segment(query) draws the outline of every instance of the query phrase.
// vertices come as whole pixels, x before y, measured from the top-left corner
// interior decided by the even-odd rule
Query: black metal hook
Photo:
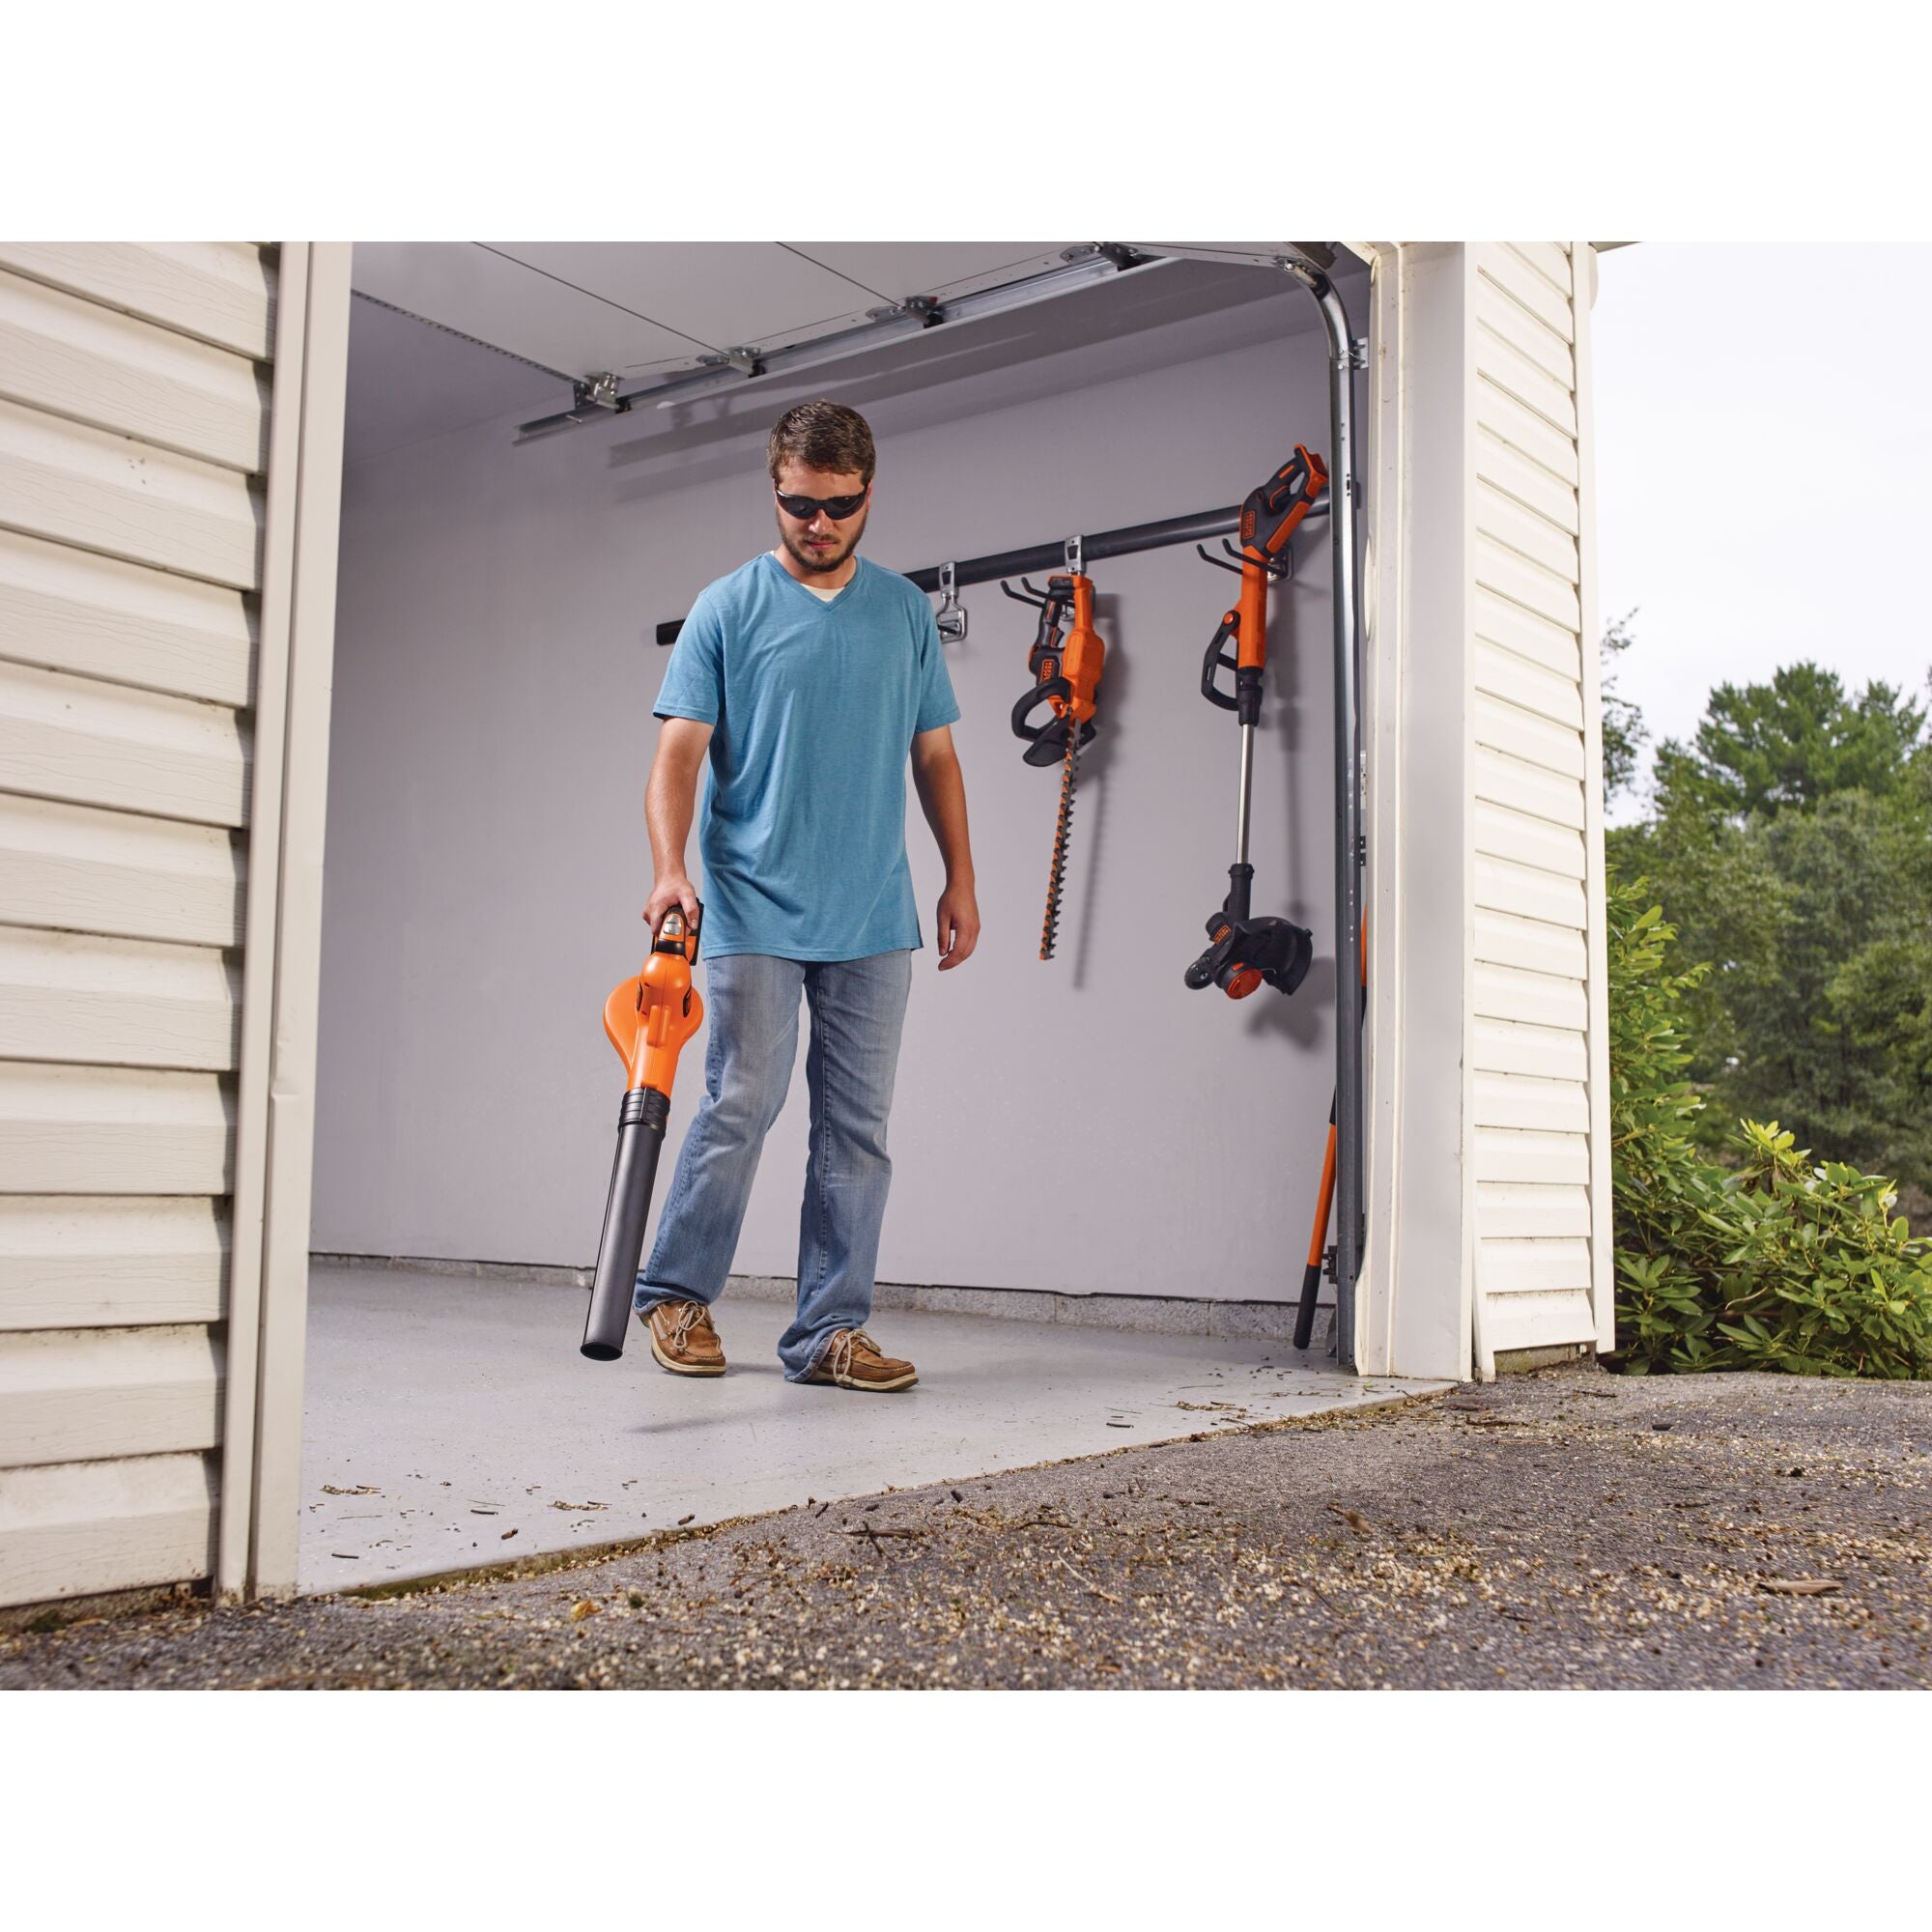
[[[1235,562],[1225,562],[1209,554],[1205,545],[1196,544],[1197,554],[1206,562],[1239,576],[1243,563],[1254,562],[1275,581],[1289,581],[1294,573],[1293,549],[1287,553],[1287,562],[1283,564],[1258,557],[1250,557],[1245,552],[1236,549],[1224,536],[1221,547]]]
[[[1043,609],[1049,601],[1048,594],[1040,591],[1023,576],[1020,581],[1027,594],[1013,590],[1006,581],[1002,579],[1000,586],[1004,594],[1012,599]]]

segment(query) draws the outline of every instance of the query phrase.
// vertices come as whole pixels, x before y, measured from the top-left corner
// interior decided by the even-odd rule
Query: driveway
[[[1829,1384],[1759,1376],[1630,1379],[1576,1369],[1366,1410],[1219,1429],[1213,1435],[668,1531],[603,1556],[569,1550],[504,1574],[386,1598],[331,1597],[242,1610],[190,1605],[13,1636],[0,1645],[0,1687],[1021,1687],[1905,1688],[1932,1682],[1932,1385]]]

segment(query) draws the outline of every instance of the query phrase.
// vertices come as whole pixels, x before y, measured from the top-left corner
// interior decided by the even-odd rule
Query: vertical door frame
[[[1359,1372],[1466,1378],[1470,1373],[1474,1319],[1473,1173],[1469,1137],[1470,841],[1467,785],[1470,510],[1466,454],[1474,388],[1467,344],[1473,265],[1463,243],[1376,243],[1369,417],[1373,482],[1365,606],[1364,669],[1370,1051],[1365,1099],[1367,1239],[1357,1315]]]
[[[351,244],[284,242],[280,249],[259,638],[252,720],[253,758],[243,943],[242,1023],[236,1107],[222,1456],[214,1584],[219,1598],[293,1596],[297,1575],[324,846],[348,338]]]
[[[1611,1136],[1609,1113],[1609,1047],[1606,889],[1596,511],[1592,314],[1597,286],[1596,250],[1588,241],[1571,242],[1575,398],[1577,416],[1579,619],[1585,757],[1585,825],[1588,1052],[1586,1073],[1590,1148],[1589,1183],[1592,1300],[1600,1353],[1615,1348],[1615,1299]]]

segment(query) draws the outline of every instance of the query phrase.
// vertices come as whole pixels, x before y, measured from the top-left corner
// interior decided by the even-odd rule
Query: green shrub
[[[1750,1368],[1803,1374],[1900,1378],[1932,1376],[1932,1243],[1912,1237],[1890,1181],[1832,1161],[1814,1166],[1778,1123],[1741,1122],[1739,1166],[1729,1173],[1705,1159],[1693,1142],[1702,1100],[1681,1075],[1690,1057],[1681,1002],[1701,979],[1701,969],[1672,975],[1664,960],[1673,933],[1639,879],[1625,885],[1612,878],[1608,892],[1610,1080],[1619,1365],[1631,1373]]]

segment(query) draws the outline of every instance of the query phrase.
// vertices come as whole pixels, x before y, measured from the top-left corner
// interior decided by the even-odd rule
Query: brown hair
[[[768,468],[775,484],[782,467],[788,460],[813,470],[836,474],[858,474],[867,486],[873,478],[876,457],[872,434],[864,417],[847,406],[818,398],[796,406],[785,412],[772,429],[768,444]]]

